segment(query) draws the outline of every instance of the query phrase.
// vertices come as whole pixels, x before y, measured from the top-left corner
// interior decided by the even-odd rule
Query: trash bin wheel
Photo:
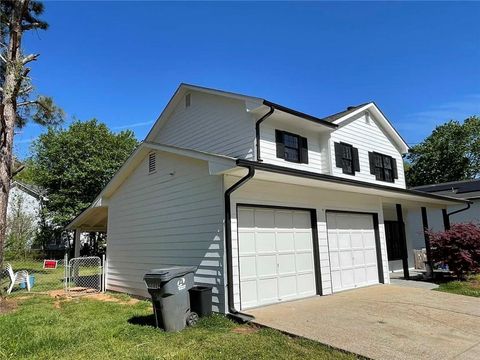
[[[198,314],[194,312],[190,312],[188,316],[187,317],[186,322],[187,326],[193,326],[197,323],[199,318]]]

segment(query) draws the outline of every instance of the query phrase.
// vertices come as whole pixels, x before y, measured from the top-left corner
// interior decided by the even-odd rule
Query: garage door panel
[[[281,300],[285,300],[289,298],[294,298],[297,294],[297,279],[296,275],[291,276],[281,277],[279,280],[279,297]]]
[[[274,213],[274,222],[277,229],[292,229],[293,227],[293,219],[292,212],[290,211],[283,211],[279,210]]]
[[[310,250],[309,251],[313,249],[312,237],[311,232],[312,231],[308,232],[304,231],[306,232],[295,232],[294,241],[294,249],[298,251],[306,250]]]
[[[240,266],[241,270],[240,275],[242,279],[249,278],[255,278],[257,273],[256,264],[256,257],[254,256],[248,256],[246,257],[241,257],[240,260]]]
[[[242,240],[239,244],[239,249],[240,253],[244,254],[248,253],[253,254],[256,252],[255,237],[255,233],[253,232],[246,231],[242,231]]]
[[[306,211],[282,209],[254,208],[242,207],[238,212],[239,258],[241,291],[241,305],[243,309],[312,295],[316,294],[313,250],[313,240],[310,219],[310,213]],[[250,281],[254,279],[256,285],[254,288]],[[246,217],[247,223],[244,222],[242,216]],[[248,223],[253,218],[253,224]],[[242,283],[248,281],[247,286]]]
[[[300,272],[311,271],[314,267],[313,258],[311,253],[297,253],[296,256],[297,271]]]
[[[276,240],[277,242],[277,250],[280,251],[291,252],[295,250],[295,245],[294,234],[291,232],[277,232]]]
[[[328,238],[331,276],[332,286],[334,292],[345,290],[377,283],[379,282],[375,234],[373,226],[373,218],[371,214],[337,213],[327,213],[327,234]]]
[[[315,273],[311,272],[310,273],[300,274],[297,275],[297,290],[300,295],[305,296],[311,296],[315,294],[315,279],[314,274]]]
[[[268,278],[266,279],[260,279],[258,283],[258,294],[259,300],[261,304],[266,303],[270,303],[278,300],[278,286],[276,278]]]
[[[275,222],[273,217],[271,216],[272,214],[270,210],[266,210],[260,209],[254,211],[254,222],[255,220],[254,227],[255,227],[259,229],[271,229],[275,227]],[[243,223],[243,218],[242,221]]]
[[[257,257],[257,275],[260,277],[269,276],[273,276],[277,274],[277,262],[276,255],[262,255]]]

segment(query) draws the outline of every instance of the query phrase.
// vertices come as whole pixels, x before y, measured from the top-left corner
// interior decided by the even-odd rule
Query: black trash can
[[[185,328],[186,325],[193,325],[198,318],[197,314],[191,311],[189,291],[194,286],[194,277],[195,267],[189,267],[171,266],[163,268],[153,269],[144,275],[144,281],[152,298],[153,308],[157,327],[161,327],[166,331],[179,331]]]
[[[190,289],[190,298],[191,310],[197,314],[201,317],[208,316],[212,314],[212,287],[208,286],[195,286]]]

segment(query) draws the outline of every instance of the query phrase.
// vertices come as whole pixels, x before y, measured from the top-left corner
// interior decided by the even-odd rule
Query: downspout
[[[232,193],[254,177],[255,173],[255,170],[253,166],[247,166],[248,170],[248,174],[242,178],[237,182],[225,191],[224,197],[225,203],[224,202],[225,210],[225,245],[227,261],[227,280],[228,306],[229,316],[242,323],[250,321],[254,319],[254,317],[240,312],[235,309],[233,285],[233,258],[231,226],[231,200],[230,198]]]
[[[255,124],[256,142],[256,160],[260,162],[262,161],[260,154],[260,124],[270,116],[274,111],[274,107],[270,106],[270,110],[258,120],[257,120]]]
[[[469,210],[471,206],[471,202],[468,202],[466,207],[449,213],[446,213],[446,217],[445,218],[447,221],[445,225],[446,230],[450,229],[450,216],[451,216],[458,213]]]

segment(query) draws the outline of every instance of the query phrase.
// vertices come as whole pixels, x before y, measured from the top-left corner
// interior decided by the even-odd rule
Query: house
[[[260,98],[185,84],[181,84],[144,140],[89,207],[68,225],[68,229],[75,229],[77,240],[82,231],[106,231],[108,235],[107,258],[107,289],[148,297],[142,278],[146,270],[165,265],[197,265],[195,283],[213,285],[213,311],[239,315],[241,310],[312,296],[323,295],[380,283],[389,283],[389,272],[401,267],[408,277],[409,262],[413,256],[411,239],[406,237],[404,221],[410,211],[424,208],[424,212],[465,204],[467,200],[406,189],[402,155],[408,151],[408,146],[374,102],[351,107],[328,117],[318,118]],[[423,231],[421,217],[417,231]]]
[[[470,180],[450,182],[437,184],[420,186],[413,188],[415,190],[433,194],[437,194],[471,201],[469,205],[451,205],[447,207],[447,213],[452,214],[449,216],[451,223],[473,223],[480,224],[480,178],[474,180]],[[440,231],[444,230],[444,226],[441,215],[438,209],[430,211],[428,219],[428,227],[434,231]],[[413,240],[413,247],[419,249],[425,245],[422,241],[422,237],[415,230],[407,227],[407,231]],[[409,215],[409,220],[414,221],[414,218],[418,216],[418,212],[412,211]]]
[[[7,209],[7,214],[11,214],[13,210],[20,208],[23,213],[27,215],[33,219],[38,223],[39,219],[39,213],[43,196],[41,190],[36,186],[24,183],[20,181],[16,180],[12,182],[11,187],[9,194],[9,199]]]

